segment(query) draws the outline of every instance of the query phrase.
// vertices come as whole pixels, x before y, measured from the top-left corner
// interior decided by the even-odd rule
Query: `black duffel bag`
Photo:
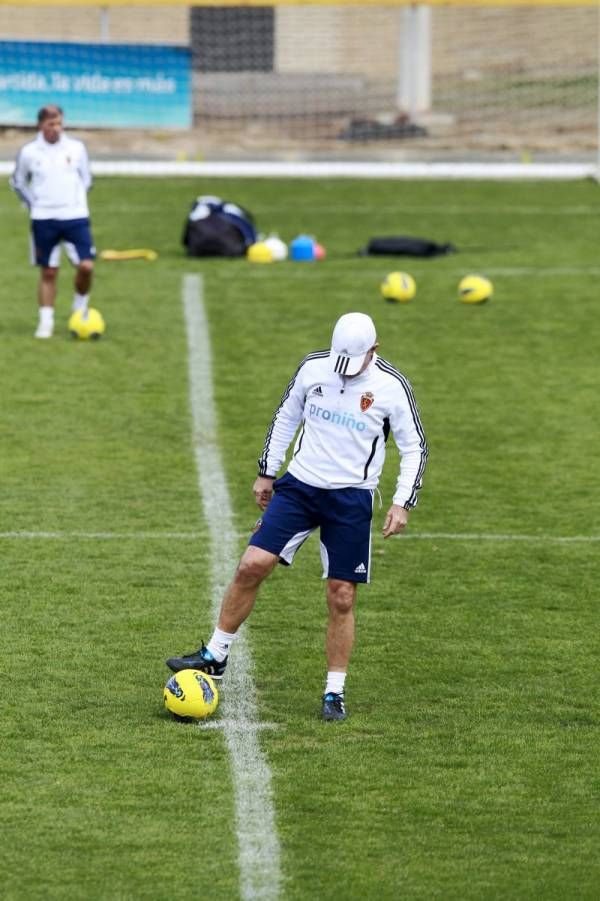
[[[182,241],[189,257],[216,256],[236,257],[245,255],[247,247],[256,242],[257,234],[252,215],[239,205],[213,196],[200,196],[193,204],[185,225]]]

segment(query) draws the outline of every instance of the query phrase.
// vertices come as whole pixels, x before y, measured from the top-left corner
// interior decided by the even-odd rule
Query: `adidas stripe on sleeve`
[[[390,410],[390,427],[401,456],[400,470],[393,499],[394,503],[409,509],[416,505],[428,456],[428,446],[412,388],[408,380],[394,367],[379,356],[376,362],[376,367],[397,381],[397,390],[395,394],[395,401]]]

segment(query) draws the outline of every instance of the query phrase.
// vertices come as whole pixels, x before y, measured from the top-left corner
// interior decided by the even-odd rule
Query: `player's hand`
[[[407,524],[409,515],[409,511],[400,505],[393,504],[388,511],[385,518],[382,533],[384,538],[388,538],[392,535],[399,534],[404,530]]]
[[[261,510],[265,510],[272,498],[273,494],[273,479],[265,477],[258,476],[253,486],[253,491],[257,505],[259,506]]]

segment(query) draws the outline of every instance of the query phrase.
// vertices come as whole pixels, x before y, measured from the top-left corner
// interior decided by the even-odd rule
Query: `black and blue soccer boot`
[[[343,694],[329,692],[323,695],[322,704],[322,717],[324,721],[343,721],[346,717],[346,712]]]
[[[222,661],[217,661],[212,654],[204,644],[198,650],[189,654],[170,658],[166,661],[166,665],[174,672],[178,672],[185,669],[194,669],[199,670],[211,676],[214,680],[218,680],[222,679],[227,663],[227,657]]]

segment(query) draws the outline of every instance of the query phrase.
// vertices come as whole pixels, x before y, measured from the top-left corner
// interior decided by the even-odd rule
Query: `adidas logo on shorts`
[[[354,570],[355,573],[360,573],[358,574],[366,573],[366,568],[364,564],[365,563],[360,563]]]

